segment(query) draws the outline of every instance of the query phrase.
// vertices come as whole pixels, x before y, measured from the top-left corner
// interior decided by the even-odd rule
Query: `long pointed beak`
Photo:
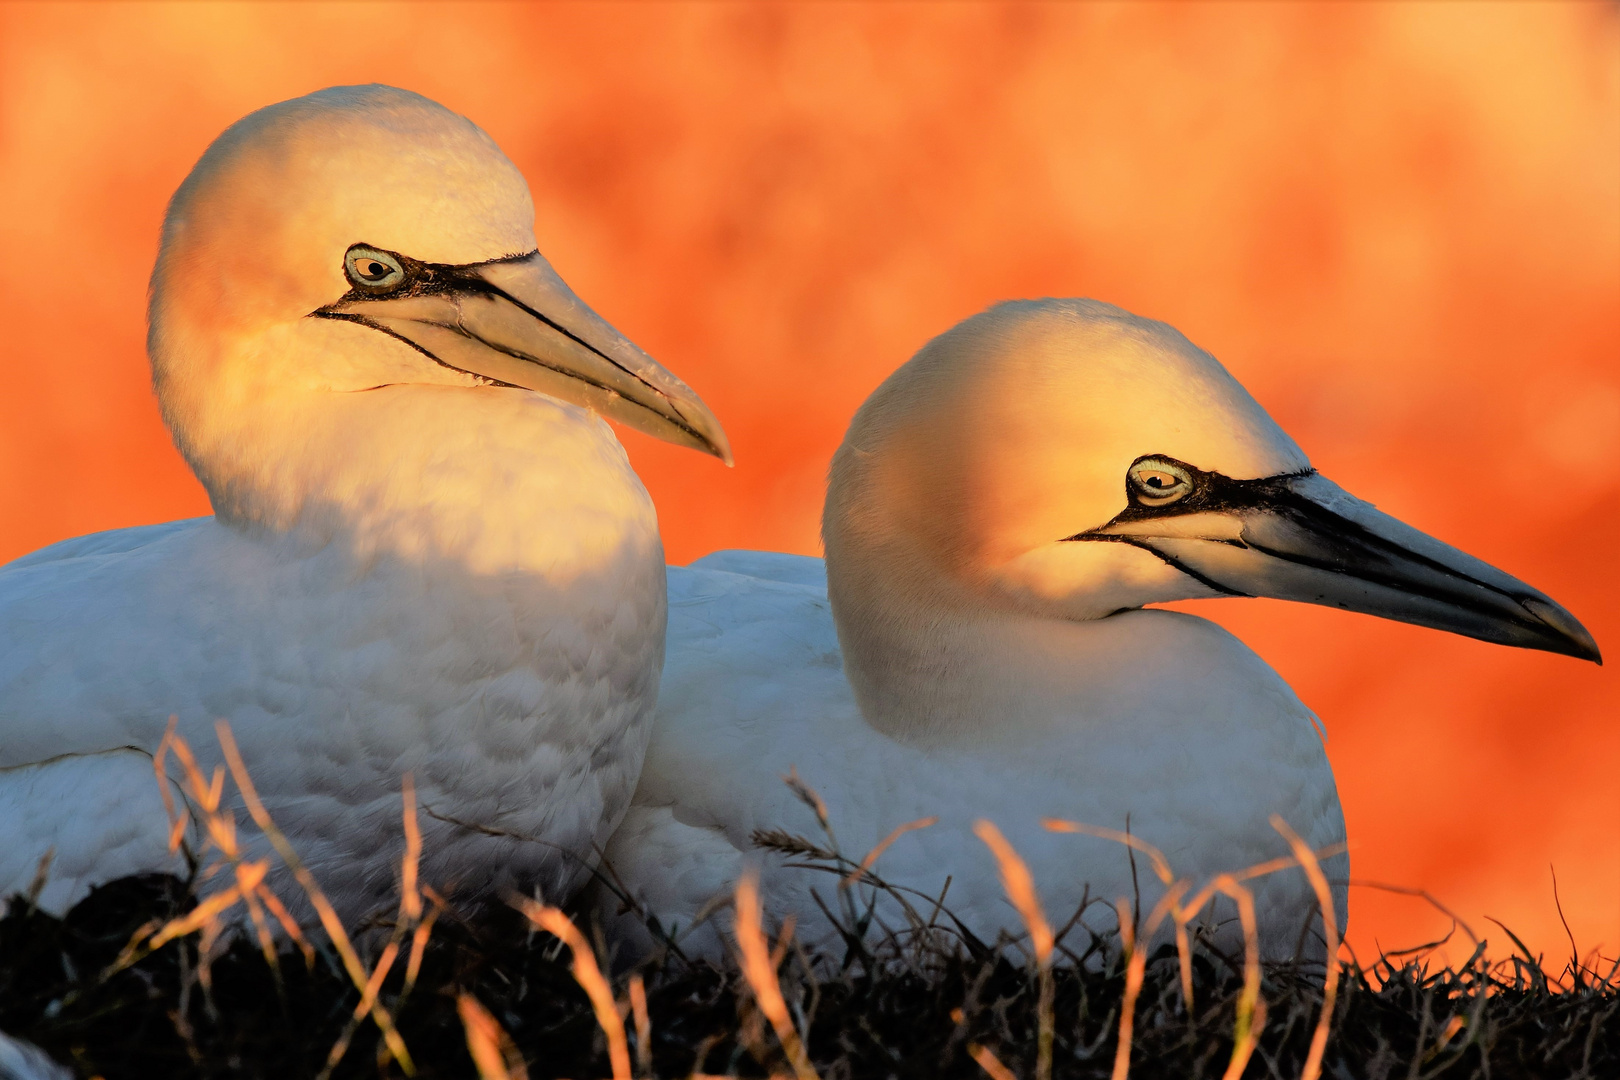
[[[1564,654],[1601,663],[1601,653],[1591,634],[1561,605],[1523,582],[1381,512],[1315,473],[1242,481],[1204,474],[1217,482],[1206,496],[1159,509],[1133,508],[1100,529],[1072,538],[1132,542],[1221,593],[1297,600],[1381,616],[1507,645]]]
[[[463,266],[414,264],[411,288],[379,297],[353,294],[315,314],[359,322],[401,339],[442,364],[505,385],[524,388],[594,410],[662,440],[700,450],[733,464],[728,440],[717,418],[691,389],[605,321],[580,300],[537,252],[520,258]]]

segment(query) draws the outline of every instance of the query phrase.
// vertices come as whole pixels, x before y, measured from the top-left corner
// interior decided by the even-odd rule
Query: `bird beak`
[[[379,295],[366,295],[357,290],[313,315],[358,322],[403,340],[439,363],[504,385],[528,389],[587,408],[662,440],[704,451],[732,465],[732,454],[721,424],[694,391],[588,308],[537,252],[522,257],[462,266],[406,262],[410,275],[407,287]]]
[[[1166,507],[1132,507],[1103,527],[1070,539],[1119,541],[1142,547],[1220,593],[1289,599],[1367,613],[1507,645],[1553,652],[1601,663],[1601,653],[1591,634],[1563,607],[1530,586],[1375,509],[1318,474],[1310,473],[1237,481],[1207,472],[1193,497]]]

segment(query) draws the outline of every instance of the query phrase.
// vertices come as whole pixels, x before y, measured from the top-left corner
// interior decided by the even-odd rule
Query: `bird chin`
[[[1219,596],[1225,594],[1182,573],[1149,550],[1128,543],[1079,543],[1062,541],[1038,547],[1002,565],[991,575],[996,590],[1008,602],[1022,610],[1068,621],[1093,620],[1152,604]]]

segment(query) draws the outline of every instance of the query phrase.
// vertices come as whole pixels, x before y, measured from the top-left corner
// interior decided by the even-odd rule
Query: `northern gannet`
[[[207,770],[220,760],[212,724],[226,718],[270,812],[347,918],[392,901],[401,851],[401,774],[411,772],[424,810],[424,879],[475,898],[511,884],[563,897],[586,870],[579,861],[618,824],[639,773],[662,662],[666,617],[665,569],[654,507],[603,416],[730,460],[725,434],[698,396],[579,301],[538,252],[526,180],[482,129],[438,104],[404,90],[371,86],[333,88],[265,108],[234,124],[210,146],[171,200],[151,285],[148,349],[162,415],[213,504],[215,516],[91,535],[56,544],[0,568],[0,896],[27,888],[44,853],[55,851],[41,903],[59,911],[99,881],[138,871],[176,868],[151,758],[172,713]]]
[[[1344,840],[1344,823],[1317,719],[1263,660],[1214,622],[1145,605],[1207,596],[1274,596],[1365,612],[1507,644],[1599,660],[1595,641],[1567,611],[1533,588],[1372,508],[1314,471],[1305,455],[1219,363],[1170,327],[1091,300],[1002,303],[936,338],[886,380],[860,408],[832,462],[823,520],[826,559],[726,551],[670,571],[670,640],[654,735],[632,808],[605,853],[620,882],[692,953],[719,955],[725,919],[692,926],[750,863],[760,867],[768,912],[796,917],[800,936],[834,946],[812,888],[836,911],[835,880],[757,850],[755,830],[784,829],[826,845],[813,816],[780,781],[792,768],[825,799],[840,849],[857,860],[900,824],[937,816],[939,824],[899,837],[875,864],[883,879],[939,897],[984,941],[1024,929],[972,824],[989,818],[1027,860],[1050,917],[1061,924],[1087,895],[1105,904],[1139,895],[1144,914],[1163,891],[1144,858],[1134,874],[1125,848],[1111,840],[1047,832],[1043,816],[1127,831],[1163,850],[1176,874],[1202,882],[1289,853],[1268,817],[1277,813],[1318,850]],[[1298,870],[1254,881],[1263,948],[1272,957],[1294,956],[1315,898]],[[1347,855],[1324,863],[1344,916]],[[622,914],[615,927],[632,944],[649,942],[635,916]],[[879,904],[878,917],[903,930],[896,908]],[[1093,911],[1089,926],[1107,931],[1114,916]]]

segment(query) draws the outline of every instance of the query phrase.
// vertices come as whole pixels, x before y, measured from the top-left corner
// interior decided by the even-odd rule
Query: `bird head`
[[[148,346],[164,418],[219,509],[246,468],[240,459],[263,453],[252,434],[256,428],[333,415],[309,406],[312,400],[403,385],[492,386],[547,396],[731,461],[725,433],[698,396],[579,300],[538,252],[533,230],[533,207],[524,178],[488,135],[468,120],[414,93],[382,86],[336,87],[261,109],[234,124],[211,145],[172,198],[151,287]],[[302,407],[277,409],[291,399]]]
[[[1087,621],[1159,602],[1217,596],[1270,596],[1364,612],[1510,645],[1600,660],[1597,644],[1576,619],[1544,593],[1373,508],[1315,472],[1303,452],[1219,363],[1171,327],[1084,299],[1001,303],[933,340],[877,389],[858,412],[833,462],[824,521],[830,591],[841,623],[874,619],[871,597],[907,593],[947,604]]]

